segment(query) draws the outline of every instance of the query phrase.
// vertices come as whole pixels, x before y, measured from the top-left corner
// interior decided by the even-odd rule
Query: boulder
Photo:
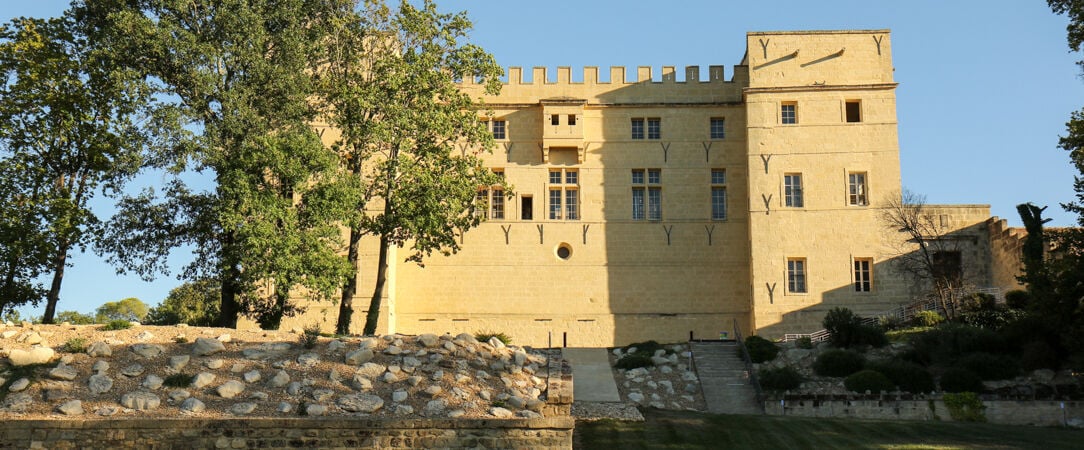
[[[491,415],[498,418],[511,418],[515,416],[510,410],[500,407],[491,407],[488,412]]]
[[[378,396],[370,394],[354,394],[341,397],[337,400],[336,404],[345,411],[352,412],[372,413],[383,407],[384,403],[382,399]]]
[[[306,404],[305,414],[309,416],[321,416],[327,414],[327,407],[323,405],[319,404]]]
[[[305,353],[298,356],[297,361],[299,365],[306,368],[310,368],[315,367],[320,360],[319,355],[315,353]]]
[[[9,392],[20,392],[26,389],[30,385],[30,380],[26,378],[21,378],[13,382],[9,387]]]
[[[148,358],[146,359],[154,358],[160,355],[164,352],[164,348],[162,346],[154,344],[147,344],[142,343],[138,344],[134,344],[129,347],[129,350],[143,358]]]
[[[152,410],[158,408],[160,404],[160,398],[156,395],[152,393],[140,391],[135,392],[131,392],[123,395],[120,401],[121,405],[127,408],[142,411]]]
[[[356,370],[355,374],[363,376],[370,379],[374,379],[378,377],[384,373],[388,369],[384,366],[379,364],[371,363],[365,363]]]
[[[227,398],[233,398],[245,390],[245,384],[239,381],[231,380],[219,386],[216,391],[220,397]]]
[[[65,415],[72,416],[85,414],[80,400],[72,400],[62,404],[57,407],[57,411]]]
[[[181,404],[180,408],[182,411],[190,413],[198,413],[204,411],[206,408],[205,404],[201,401],[193,397],[186,398]]]
[[[39,364],[43,364],[52,360],[55,355],[55,351],[51,348],[47,347],[34,347],[29,350],[11,349],[8,356],[13,366],[22,366]]]
[[[257,404],[252,402],[244,402],[233,405],[230,409],[230,412],[235,415],[246,415],[252,412],[257,408]]]
[[[189,363],[191,359],[189,355],[178,355],[170,358],[168,365],[170,369],[175,371],[179,371],[185,367]]]
[[[89,391],[94,395],[98,395],[110,391],[114,383],[110,377],[102,374],[96,374],[89,377],[88,386]]]
[[[203,338],[197,338],[192,347],[192,354],[195,356],[206,356],[225,351],[225,346],[223,342],[217,339]]]
[[[87,346],[86,354],[92,357],[105,357],[112,356],[112,347],[105,342],[101,341],[97,341]]]
[[[48,371],[48,375],[50,379],[69,381],[74,380],[78,375],[78,371],[74,367],[62,364]]]
[[[345,364],[358,365],[367,363],[374,358],[374,352],[368,347],[348,353],[345,357]]]
[[[284,370],[280,370],[269,380],[268,384],[269,386],[278,388],[284,386],[290,382],[290,377],[288,373]]]
[[[439,337],[434,334],[423,334],[418,336],[417,340],[425,347],[431,348],[432,347],[436,347],[440,342]]]
[[[207,372],[202,372],[193,377],[191,383],[191,387],[199,389],[209,385],[215,380],[215,374]]]

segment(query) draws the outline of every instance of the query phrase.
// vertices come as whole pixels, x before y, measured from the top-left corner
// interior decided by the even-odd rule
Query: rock
[[[47,347],[33,347],[29,351],[18,349],[13,349],[9,351],[8,357],[14,367],[39,364],[44,364],[52,360],[55,355],[55,351],[51,348]]]
[[[478,343],[477,339],[472,335],[468,333],[459,333],[452,341],[459,341],[470,344],[474,344]]]
[[[370,394],[354,394],[341,397],[335,402],[343,411],[353,412],[372,413],[383,407],[384,403],[382,399],[378,396]]]
[[[78,376],[78,371],[74,367],[66,365],[60,365],[50,370],[48,373],[49,378],[57,380],[72,381]]]
[[[314,367],[320,360],[318,354],[309,352],[311,353],[305,353],[298,356],[297,361],[299,365],[306,368],[310,368]]]
[[[697,393],[700,390],[698,386],[694,383],[687,383],[685,386],[684,390],[686,393],[693,394]]]
[[[16,393],[18,394],[9,395],[4,401],[1,409],[6,411],[19,413],[27,411],[33,404],[33,397],[27,393]]]
[[[380,380],[386,383],[394,383],[400,380],[396,374],[389,371],[383,374],[380,378]]]
[[[244,383],[234,380],[230,380],[218,387],[216,391],[218,395],[224,398],[232,398],[244,391],[245,387]]]
[[[143,374],[145,370],[141,364],[137,363],[130,365],[121,370],[121,374],[128,377],[135,377],[139,376]]]
[[[241,363],[237,363],[232,365],[230,371],[233,373],[239,373],[243,372],[247,369],[247,365]]]
[[[534,399],[529,399],[526,403],[526,409],[537,412],[541,412],[542,409],[546,402],[540,400]]]
[[[316,389],[311,394],[314,401],[319,402],[323,402],[330,399],[335,395],[335,391],[328,389]]]
[[[407,391],[403,390],[397,390],[392,393],[392,401],[397,403],[405,401],[409,396]]]
[[[302,385],[300,382],[295,381],[288,384],[286,388],[286,392],[290,395],[295,396],[299,395],[301,393]]]
[[[189,397],[182,402],[180,406],[180,409],[185,412],[192,413],[198,413],[204,411],[206,408],[205,404],[201,401],[193,397]]]
[[[382,352],[387,355],[394,356],[400,355],[403,351],[401,348],[395,345],[390,345]]]
[[[160,398],[155,394],[147,392],[138,391],[136,392],[131,392],[123,395],[120,402],[124,407],[140,411],[144,411],[156,409],[160,404]]]
[[[790,361],[795,362],[802,360],[811,355],[812,350],[808,349],[794,348],[790,348],[785,351],[783,355],[785,359]]]
[[[435,399],[428,402],[427,403],[424,409],[424,413],[428,416],[433,416],[442,414],[446,408],[446,402],[442,399]]]
[[[32,332],[25,335],[19,339],[20,342],[31,345],[40,344],[43,340],[42,336],[36,332]]]
[[[659,356],[653,356],[650,358],[653,364],[657,366],[664,366],[670,363],[670,360],[665,357]]]
[[[85,414],[80,400],[72,400],[62,404],[57,407],[57,411],[65,415],[72,416]]]
[[[9,387],[9,392],[20,392],[26,389],[30,385],[30,380],[26,378],[21,378],[13,382]]]
[[[527,410],[523,410],[518,412],[517,411],[517,416],[525,418],[541,418],[543,417],[540,413],[533,411]]]
[[[435,347],[439,344],[440,340],[435,334],[423,334],[418,336],[417,340],[425,347]]]
[[[153,334],[148,331],[142,331],[142,332],[138,334],[135,338],[136,340],[141,341],[147,341],[153,338],[154,336]]]
[[[641,393],[635,392],[630,392],[627,396],[628,400],[632,402],[638,403],[642,403],[644,401],[645,397]]]
[[[215,375],[212,373],[206,372],[202,372],[193,377],[190,386],[197,389],[205,387],[212,383],[215,379]]]
[[[205,362],[205,366],[209,369],[215,370],[219,369],[224,366],[224,361],[221,359],[211,359],[206,361]]]
[[[374,379],[378,377],[384,373],[387,369],[385,366],[373,363],[365,363],[356,370],[355,374],[363,376],[370,379]]]
[[[506,346],[503,341],[502,341],[495,336],[490,338],[487,342],[489,345],[495,349],[499,349],[507,347]]]
[[[372,389],[372,381],[369,379],[359,374],[355,374],[352,380],[352,384],[355,389],[365,391]]]
[[[252,399],[259,401],[265,401],[269,398],[269,394],[265,392],[258,391],[251,394],[250,394],[249,398]]]
[[[134,344],[129,347],[129,350],[143,358],[151,359],[160,355],[164,352],[164,348],[162,346],[154,344]]]
[[[7,339],[8,339],[17,334],[18,334],[18,332],[14,330],[7,330],[1,333],[0,334],[0,338]]]
[[[413,407],[409,405],[405,405],[399,404],[401,405],[396,405],[394,412],[397,415],[413,415],[414,411]]]
[[[98,395],[110,391],[114,383],[110,377],[102,374],[96,374],[89,377],[88,386],[89,391],[94,395]]]
[[[223,334],[219,336],[215,339],[223,343],[228,343],[232,341],[232,336],[229,334]]]
[[[87,346],[86,354],[91,357],[107,357],[112,356],[112,347],[105,342],[101,341],[97,341]]]
[[[280,402],[275,410],[280,413],[288,413],[292,411],[293,410],[293,406],[291,403],[287,402]]]
[[[234,405],[230,408],[230,412],[235,415],[246,415],[252,412],[257,408],[257,404],[253,402],[243,402]]]
[[[1036,382],[1044,384],[1048,384],[1052,382],[1057,374],[1053,370],[1047,369],[1040,369],[1035,371],[1030,375]]]
[[[359,341],[359,348],[363,349],[367,348],[371,349],[376,347],[378,341],[374,338],[368,337],[369,338],[364,338]]]
[[[244,381],[247,383],[253,383],[258,382],[261,378],[261,373],[257,370],[251,370],[253,371],[246,372],[243,376]]]
[[[225,351],[225,347],[222,341],[215,339],[203,338],[202,337],[196,339],[192,346],[192,354],[195,356],[206,356]]]
[[[345,364],[358,365],[368,363],[375,356],[372,350],[367,348],[363,348],[349,353],[345,356]]]
[[[346,344],[338,339],[330,341],[327,347],[327,352],[336,352],[345,348]]]
[[[288,373],[284,370],[280,370],[269,380],[268,385],[272,387],[279,388],[284,386],[290,382],[290,377]]]
[[[97,360],[93,365],[91,371],[101,374],[107,371],[110,367],[109,363],[103,360]]]
[[[190,361],[191,357],[188,355],[179,355],[170,357],[168,365],[171,370],[178,371],[182,370]]]
[[[522,350],[516,350],[513,354],[513,360],[515,365],[522,367],[526,363],[528,358],[526,353]]]
[[[437,386],[433,385],[435,386],[430,386],[425,389],[424,392],[429,396],[432,398],[436,397],[444,390],[439,386]]]
[[[174,403],[176,402],[185,400],[191,397],[190,393],[186,390],[181,389],[177,389],[172,391],[168,394],[169,400]]]
[[[501,407],[492,407],[488,410],[489,414],[498,418],[511,418],[515,415],[509,410]]]
[[[100,416],[107,417],[117,414],[121,410],[117,407],[113,406],[104,406],[95,410],[95,414]]]

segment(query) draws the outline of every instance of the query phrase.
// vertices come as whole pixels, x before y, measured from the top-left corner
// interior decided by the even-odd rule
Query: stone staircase
[[[696,371],[698,375],[705,400],[709,412],[720,414],[764,414],[756,400],[756,390],[750,382],[750,375],[738,353],[738,343],[733,341],[721,342],[692,342],[691,345]]]

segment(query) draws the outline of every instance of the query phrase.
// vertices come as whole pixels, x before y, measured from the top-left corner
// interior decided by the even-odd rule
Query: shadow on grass
[[[1083,448],[1084,430],[967,423],[901,421],[849,420],[799,417],[723,415],[647,409],[643,411],[645,422],[625,422],[609,420],[577,423],[574,435],[574,448],[583,449],[769,449],[1025,449],[1041,448],[1046,450]]]

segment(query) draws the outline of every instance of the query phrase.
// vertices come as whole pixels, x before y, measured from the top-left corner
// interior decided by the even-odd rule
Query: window
[[[521,197],[521,220],[533,220],[533,196],[526,196]]]
[[[727,203],[726,180],[726,174],[725,169],[711,169],[711,208],[713,220],[726,220],[727,216]]]
[[[491,123],[491,129],[494,139],[506,139],[506,120],[492,120]]]
[[[491,218],[497,220],[504,219],[504,191],[498,187],[494,187],[492,190],[491,205]]]
[[[710,118],[710,139],[725,139],[725,119],[721,118]]]
[[[802,178],[801,174],[784,174],[784,192],[785,206],[790,207],[800,208],[804,206],[802,184]]]
[[[644,139],[644,119],[640,118],[633,118],[631,122],[631,139],[637,140],[640,139]]]
[[[475,210],[474,212],[475,216],[485,219],[489,217],[488,213],[489,209],[489,189],[479,189],[476,195],[475,206]]]
[[[845,102],[845,114],[846,122],[850,123],[854,123],[861,122],[861,102],[858,100],[849,100]]]
[[[787,258],[787,265],[788,293],[807,293],[806,274],[806,260],[803,258]]]
[[[647,139],[661,139],[661,119],[657,118],[647,118],[648,132]]]
[[[849,205],[860,206],[864,206],[868,205],[866,173],[862,172],[852,172],[848,174],[848,179]]]
[[[549,220],[579,220],[578,207],[579,203],[578,194],[578,171],[574,169],[551,169],[549,173]]]
[[[485,187],[479,189],[476,195],[475,210],[475,215],[484,219],[505,219],[504,208],[504,191],[500,185],[495,185],[487,188]],[[504,173],[502,169],[492,169],[497,176],[503,179]]]
[[[781,124],[797,124],[797,116],[796,114],[797,106],[796,102],[785,102],[781,104]]]
[[[576,115],[570,113],[567,117],[569,127],[570,126],[575,126],[576,124],[577,119]]]
[[[654,221],[661,220],[661,169],[632,169],[632,220],[650,220]],[[645,196],[646,198],[646,209],[645,206]]]
[[[555,125],[553,126],[559,125],[559,115],[557,114],[552,114],[551,117],[551,125]]]
[[[872,284],[872,274],[871,270],[872,262],[872,258],[854,258],[854,274],[855,292],[870,292]]]

